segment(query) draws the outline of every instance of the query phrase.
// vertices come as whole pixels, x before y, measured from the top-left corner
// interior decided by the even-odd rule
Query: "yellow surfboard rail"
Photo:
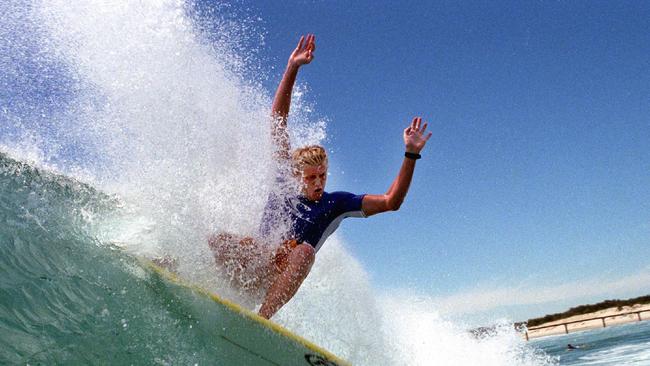
[[[207,297],[219,304],[223,305],[235,313],[248,318],[281,335],[296,343],[301,345],[313,352],[326,357],[328,361],[334,362],[337,366],[352,366],[349,362],[345,361],[328,351],[272,321],[262,317],[255,313],[229,300],[223,298],[205,289],[193,284],[191,284],[182,279],[176,274],[154,263],[148,259],[143,258],[139,258],[140,262],[167,280],[179,285],[190,289],[199,294]]]

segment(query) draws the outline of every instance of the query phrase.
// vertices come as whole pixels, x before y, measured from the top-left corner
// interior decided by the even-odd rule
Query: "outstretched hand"
[[[425,135],[425,132],[428,124],[425,122],[423,126],[421,126],[422,117],[415,117],[412,122],[410,126],[405,129],[403,134],[404,140],[406,147],[407,152],[415,153],[419,154],[426,144],[426,143],[432,135],[431,131]]]
[[[306,37],[302,36],[296,48],[292,53],[289,59],[289,63],[295,66],[300,66],[305,64],[309,64],[314,58],[315,44],[315,36],[312,34],[308,34]]]

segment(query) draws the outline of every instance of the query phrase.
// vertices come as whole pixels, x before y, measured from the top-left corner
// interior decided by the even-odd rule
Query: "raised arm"
[[[365,215],[369,216],[387,211],[391,211],[398,210],[407,194],[412,178],[415,167],[417,157],[431,136],[431,132],[425,135],[427,123],[421,126],[421,117],[415,117],[410,126],[404,130],[404,139],[406,152],[410,157],[405,156],[399,172],[397,176],[386,193],[382,195],[365,195],[362,202],[362,209]]]
[[[276,92],[272,107],[272,136],[277,149],[276,152],[278,159],[290,159],[290,149],[289,136],[287,130],[287,119],[290,107],[292,90],[294,85],[299,68],[303,65],[308,64],[313,60],[315,48],[315,36],[310,34],[306,36],[302,36],[296,48],[290,56],[285,72]]]

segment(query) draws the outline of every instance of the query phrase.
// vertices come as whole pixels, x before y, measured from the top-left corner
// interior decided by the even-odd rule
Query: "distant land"
[[[533,318],[526,321],[513,323],[515,329],[525,334],[527,338],[536,338],[551,335],[564,334],[564,333],[603,327],[603,322],[601,318],[605,318],[605,325],[609,326],[637,321],[650,320],[650,295],[623,300],[617,299],[603,301],[598,303],[582,305],[571,308],[565,312],[550,314],[537,318]],[[497,331],[496,325],[495,326],[481,327],[470,330],[473,335],[479,338],[493,334]],[[547,326],[549,327],[537,330],[533,328]],[[563,323],[573,322],[565,328]],[[588,320],[596,317],[596,320]]]
[[[623,300],[616,299],[603,301],[595,304],[581,305],[570,309],[564,312],[546,315],[542,317],[530,319],[526,322],[515,323],[515,328],[522,331],[527,339],[569,333],[591,329],[599,328],[639,321],[650,320],[650,294],[639,297]]]
[[[571,308],[565,312],[546,315],[542,317],[530,319],[526,322],[522,322],[517,324],[526,324],[529,328],[533,327],[578,315],[582,315],[590,313],[594,313],[598,311],[615,307],[621,309],[625,306],[632,306],[638,304],[650,304],[650,295],[647,295],[624,300],[615,299],[613,300],[607,300],[593,304],[582,305]]]

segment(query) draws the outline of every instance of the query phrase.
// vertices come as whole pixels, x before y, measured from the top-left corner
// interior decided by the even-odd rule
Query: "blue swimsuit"
[[[302,196],[287,196],[281,197],[273,192],[270,196],[264,211],[260,232],[261,236],[267,236],[279,222],[277,217],[283,215],[290,223],[291,231],[284,239],[294,239],[301,243],[308,243],[318,251],[328,236],[336,230],[345,217],[366,217],[361,208],[364,195],[357,195],[347,192],[334,192],[330,193],[324,192],[320,201],[311,201]]]

